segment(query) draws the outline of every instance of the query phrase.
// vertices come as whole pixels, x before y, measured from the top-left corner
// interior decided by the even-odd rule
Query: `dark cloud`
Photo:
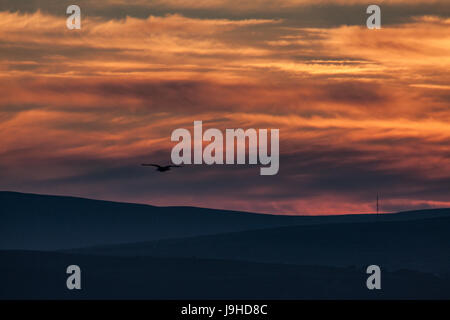
[[[279,175],[266,177],[259,175],[259,166],[237,165],[218,166],[196,165],[188,166],[163,174],[157,172],[150,168],[141,167],[140,163],[150,161],[163,164],[170,163],[170,150],[155,151],[120,159],[113,159],[98,157],[71,157],[47,158],[41,161],[36,161],[32,170],[38,170],[42,174],[35,179],[26,178],[28,167],[22,168],[23,176],[17,175],[12,179],[3,180],[2,186],[16,190],[79,195],[105,199],[165,204],[181,204],[204,205],[211,204],[210,200],[218,197],[222,201],[216,205],[239,210],[235,203],[246,202],[251,203],[261,201],[268,204],[266,210],[256,204],[255,208],[269,213],[275,210],[269,203],[283,203],[287,201],[309,201],[316,198],[333,196],[338,199],[351,199],[356,203],[371,203],[377,193],[382,194],[385,205],[384,210],[405,210],[413,208],[427,208],[429,201],[447,201],[450,182],[448,177],[429,177],[423,173],[428,169],[418,161],[413,165],[395,169],[391,166],[396,164],[395,146],[389,151],[377,154],[373,151],[364,151],[353,148],[319,147],[303,146],[304,150],[282,155],[280,161],[281,165]],[[67,173],[65,177],[46,179],[46,173],[54,172],[56,168],[61,168]],[[402,205],[396,203],[396,199],[428,199],[419,204],[405,201]],[[282,213],[293,212],[294,207],[289,207]]]
[[[235,5],[221,5],[202,8],[198,5],[177,7],[176,3],[156,1],[142,1],[135,4],[128,2],[119,3],[106,0],[100,1],[78,0],[77,4],[81,7],[85,16],[96,16],[108,19],[122,19],[128,16],[140,18],[146,18],[150,15],[161,16],[168,14],[179,13],[191,18],[208,19],[264,19],[273,18],[290,20],[289,25],[299,27],[335,27],[341,25],[364,25],[367,17],[366,11],[367,5],[356,4],[348,5],[328,3],[312,4],[306,4],[294,6],[278,6],[263,4],[251,6],[247,9],[236,10]],[[381,4],[382,12],[382,21],[384,25],[403,23],[417,16],[428,15],[444,17],[450,17],[450,5],[442,3],[424,3],[411,4]],[[0,10],[5,11],[35,12],[37,10],[54,15],[64,16],[66,8],[74,1],[62,0],[37,0],[33,1],[25,0],[1,0]]]

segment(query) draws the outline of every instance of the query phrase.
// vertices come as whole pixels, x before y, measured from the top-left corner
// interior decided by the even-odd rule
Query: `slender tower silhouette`
[[[377,214],[379,214],[379,195],[377,192],[376,202],[376,206]]]

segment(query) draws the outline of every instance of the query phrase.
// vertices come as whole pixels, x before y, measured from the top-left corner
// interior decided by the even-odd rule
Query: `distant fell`
[[[449,214],[450,209],[417,211],[394,214],[371,215],[313,216],[292,216],[263,214],[192,207],[159,207],[148,205],[116,202],[61,196],[42,195],[3,191],[0,195],[0,249],[45,250],[56,250],[101,245],[120,244],[225,233],[287,226],[376,221],[401,221],[445,216]]]

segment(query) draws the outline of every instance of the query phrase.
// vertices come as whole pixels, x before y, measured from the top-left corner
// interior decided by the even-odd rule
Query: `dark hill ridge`
[[[66,197],[0,192],[0,299],[169,299],[221,298],[246,299],[349,299],[444,299],[450,296],[450,209],[430,210],[379,215],[305,216],[281,216],[189,207],[160,207]],[[77,263],[83,271],[83,290],[76,292],[65,290],[66,266]],[[382,267],[382,290],[378,292],[367,290],[365,268],[372,263]]]
[[[236,299],[448,299],[450,295],[450,279],[447,275],[441,276],[405,270],[396,272],[383,271],[381,291],[371,291],[364,288],[367,277],[364,268],[341,268],[321,266],[305,266],[188,258],[120,257],[92,256],[49,252],[13,251],[0,251],[0,299]],[[67,290],[65,286],[67,277],[66,268],[75,262],[82,268],[82,290]]]
[[[450,215],[443,217],[404,221],[363,222],[351,223],[310,225],[281,227],[259,230],[254,230],[181,239],[173,239],[124,245],[87,248],[71,251],[72,252],[96,255],[123,256],[184,257],[194,257],[206,259],[217,259],[289,264],[346,267],[351,265],[360,267],[375,264],[384,266],[392,270],[406,269],[444,274],[450,272]]]
[[[158,207],[147,205],[94,200],[72,197],[29,194],[13,192],[0,192],[0,249],[51,250],[55,250],[100,245],[132,243],[165,239],[190,237],[287,226],[379,221],[401,221],[445,216],[449,215],[449,210],[427,210],[395,214],[373,215],[313,216],[284,216],[190,207]]]

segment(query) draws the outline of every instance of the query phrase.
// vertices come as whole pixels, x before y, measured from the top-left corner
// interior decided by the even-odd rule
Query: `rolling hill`
[[[154,241],[150,242],[79,249],[71,252],[98,255],[121,256],[184,257],[194,257],[208,259],[218,259],[306,265],[312,264],[317,265],[345,267],[350,266],[361,266],[373,264],[381,265],[392,270],[405,269],[439,273],[450,272],[450,211],[448,215],[443,217],[404,221],[363,222],[351,223],[290,226],[195,237]]]
[[[163,207],[56,196],[0,192],[1,209],[0,214],[0,299],[241,299],[448,299],[450,291],[450,209],[440,209],[377,215],[303,216],[282,216],[190,207]],[[66,267],[75,263],[82,268],[83,291],[70,291],[65,288]],[[372,263],[382,267],[383,290],[378,292],[367,290],[365,268]]]
[[[188,237],[289,226],[386,221],[407,221],[432,217],[448,216],[448,210],[427,210],[394,214],[372,215],[312,216],[282,216],[191,207],[157,207],[148,205],[124,203],[70,197],[28,194],[13,192],[0,192],[0,249],[43,250],[56,250],[89,246],[119,244]]]

